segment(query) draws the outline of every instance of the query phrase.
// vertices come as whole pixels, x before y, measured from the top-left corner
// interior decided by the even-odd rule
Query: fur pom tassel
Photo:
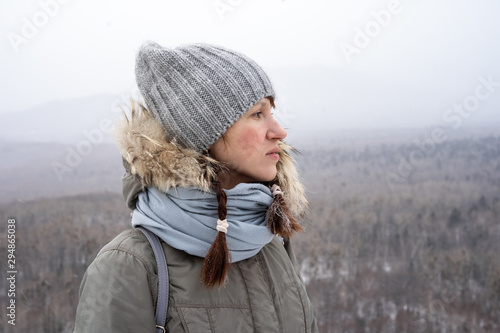
[[[271,189],[273,194],[273,200],[269,209],[267,213],[267,225],[270,230],[273,234],[278,234],[283,237],[290,237],[295,232],[299,232],[304,230],[303,228],[295,219],[291,214],[288,208],[282,192],[278,185],[274,184]]]

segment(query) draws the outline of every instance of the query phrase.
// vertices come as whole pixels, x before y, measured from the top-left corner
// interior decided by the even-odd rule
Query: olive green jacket
[[[299,274],[298,263],[289,242],[282,243],[276,238],[253,257],[231,265],[227,277],[226,284],[219,288],[207,289],[200,282],[200,272],[203,259],[173,248],[162,242],[168,264],[170,284],[169,306],[167,316],[167,328],[169,333],[182,332],[281,332],[285,333],[318,331],[304,284]],[[80,300],[76,314],[75,333],[88,332],[155,332],[155,323],[154,312],[158,286],[157,268],[152,249],[145,236],[138,230],[130,229],[121,233],[101,250],[86,272],[80,287]]]

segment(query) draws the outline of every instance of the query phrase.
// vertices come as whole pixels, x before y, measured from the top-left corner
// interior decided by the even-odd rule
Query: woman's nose
[[[287,135],[287,133],[285,129],[278,123],[274,117],[271,119],[271,123],[267,134],[268,139],[272,139],[283,140]]]

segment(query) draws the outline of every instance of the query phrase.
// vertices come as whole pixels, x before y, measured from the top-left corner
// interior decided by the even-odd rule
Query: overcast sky
[[[402,87],[415,87],[415,99],[436,98],[436,109],[462,101],[474,93],[482,78],[500,83],[500,1],[496,0],[388,0],[328,0],[212,0],[168,1],[26,0],[27,1],[0,1],[1,43],[0,65],[2,101],[0,112],[19,111],[51,101],[95,94],[129,92],[134,86],[134,59],[137,48],[146,40],[154,40],[167,47],[194,42],[214,43],[238,50],[250,56],[266,69],[285,68],[293,73],[293,69],[306,66],[322,66],[345,75],[364,76]],[[492,93],[479,101],[491,117],[500,118],[500,88],[493,85]],[[481,89],[484,97],[488,86]]]

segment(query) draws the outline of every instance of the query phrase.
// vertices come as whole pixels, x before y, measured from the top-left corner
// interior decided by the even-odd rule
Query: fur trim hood
[[[206,191],[211,191],[217,168],[224,168],[222,164],[209,156],[198,152],[193,149],[187,149],[182,147],[167,133],[159,122],[152,117],[145,107],[133,101],[131,108],[131,113],[128,117],[125,113],[116,122],[113,134],[118,147],[124,159],[130,166],[131,174],[139,178],[143,186],[153,186],[164,192],[176,187],[196,187]],[[281,141],[278,142],[280,158],[277,165],[277,176],[270,184],[278,184],[284,193],[284,197],[292,214],[297,217],[302,216],[308,207],[305,191],[296,169],[294,160],[289,153],[295,149]]]

